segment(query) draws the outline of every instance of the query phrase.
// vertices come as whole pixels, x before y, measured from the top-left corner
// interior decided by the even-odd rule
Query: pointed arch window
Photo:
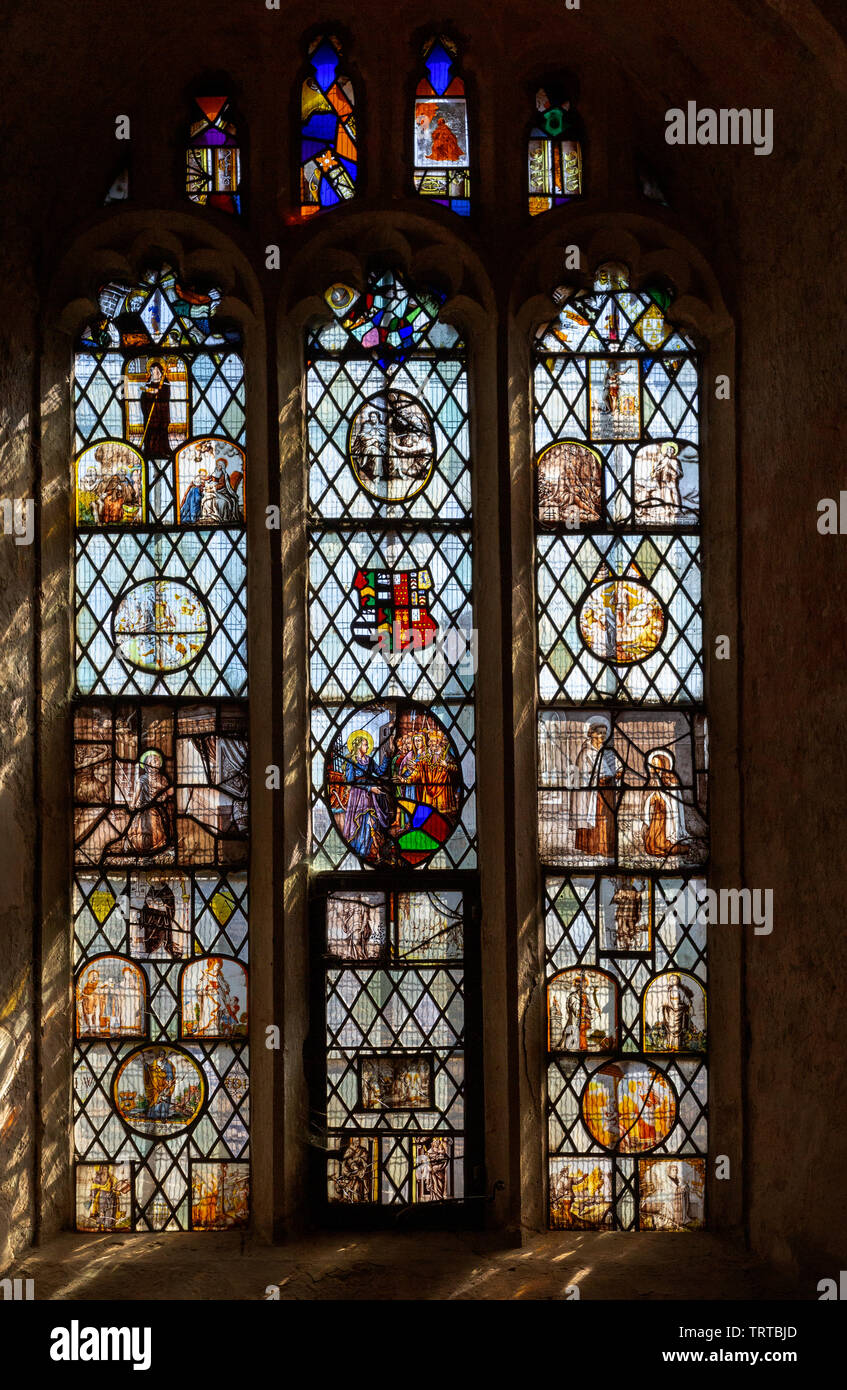
[[[193,203],[238,215],[242,210],[241,185],[241,156],[238,131],[230,110],[229,99],[227,95],[201,95],[193,98],[200,115],[191,124],[186,152],[186,193]]]
[[[548,1001],[548,1185],[550,1226],[575,1229],[694,1229],[704,1221],[706,1139],[706,939],[697,911],[708,859],[707,794],[708,741],[704,701],[700,572],[699,377],[697,349],[665,317],[670,294],[632,290],[624,266],[601,266],[590,293],[556,292],[559,314],[536,332],[533,365],[538,728],[538,838],[543,883]]]
[[[303,80],[301,91],[300,193],[301,215],[305,217],[328,210],[355,196],[359,168],[354,90],[351,79],[342,72],[342,43],[335,35],[325,35],[313,40],[308,50],[311,71]]]
[[[85,1231],[218,1229],[247,1223],[250,1185],[247,960],[247,874],[249,850],[245,486],[247,463],[244,373],[239,332],[218,321],[219,290],[185,285],[168,266],[158,266],[131,282],[111,282],[100,289],[98,313],[80,334],[73,370],[75,546],[75,613],[73,958],[76,977],[77,1026],[74,1059],[74,1129],[77,1226]]]
[[[528,191],[530,216],[536,216],[581,196],[583,192],[583,145],[582,124],[560,82],[552,81],[537,90],[535,100],[536,111],[528,139]]]
[[[456,44],[444,35],[428,39],[422,51],[425,71],[416,88],[414,108],[414,186],[416,192],[462,216],[470,215],[470,139],[468,125],[468,109],[464,82],[458,71],[458,52]]]

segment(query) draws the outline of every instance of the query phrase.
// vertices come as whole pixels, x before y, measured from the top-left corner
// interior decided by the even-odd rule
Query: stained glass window
[[[538,839],[544,885],[547,991],[549,1219],[552,1228],[684,1230],[704,1222],[706,1131],[706,938],[697,914],[708,857],[708,736],[704,706],[700,552],[698,359],[693,343],[665,319],[669,294],[632,290],[624,266],[601,266],[590,294],[555,293],[559,314],[537,331],[534,352],[534,410],[538,721]]]
[[[247,697],[244,371],[238,333],[217,320],[218,290],[184,285],[167,265],[145,273],[137,283],[111,282],[100,291],[98,314],[82,332],[74,363],[75,628],[73,957],[75,970],[74,1128],[77,1226],[82,1231],[216,1229],[245,1225],[249,1212],[248,907],[249,810]]]
[[[236,214],[241,212],[241,170],[238,132],[230,111],[228,96],[203,96],[193,98],[201,116],[192,121],[186,151],[186,190],[191,202]]]
[[[537,90],[535,102],[536,108],[528,143],[528,183],[530,216],[536,216],[580,196],[583,191],[583,143],[581,121],[557,82],[552,82]]]
[[[450,39],[441,36],[429,39],[422,52],[425,74],[417,84],[414,107],[414,191],[464,216],[470,213],[470,168],[468,112],[464,81],[457,73],[457,47]]]
[[[312,880],[325,1047],[314,1107],[326,1116],[326,1144],[318,1186],[331,1210],[441,1204],[466,1197],[476,1095],[469,1024],[479,997],[466,986],[476,953],[476,829],[470,448],[465,350],[458,332],[441,320],[439,296],[407,285],[398,273],[377,270],[361,293],[337,283],[325,295],[335,317],[308,336],[306,396],[308,449]]]
[[[309,46],[309,62],[311,70],[304,80],[301,87],[300,212],[303,217],[327,210],[355,196],[358,168],[355,99],[352,82],[343,72],[341,43],[334,35],[326,35],[315,39]]]

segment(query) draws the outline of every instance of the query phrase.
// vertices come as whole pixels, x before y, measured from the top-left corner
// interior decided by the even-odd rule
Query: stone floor
[[[234,1234],[83,1236],[68,1233],[32,1252],[6,1273],[34,1279],[37,1300],[253,1300],[269,1298],[268,1286],[278,1286],[280,1300],[563,1300],[569,1285],[577,1285],[583,1300],[776,1300],[817,1298],[817,1293],[773,1273],[738,1246],[711,1234],[684,1235],[577,1232],[525,1236],[522,1247],[503,1248],[502,1238],[480,1233],[328,1233],[270,1248]]]

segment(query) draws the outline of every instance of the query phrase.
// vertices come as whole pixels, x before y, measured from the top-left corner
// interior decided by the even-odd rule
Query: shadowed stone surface
[[[626,1233],[568,1233],[527,1238],[522,1248],[506,1248],[486,1235],[382,1233],[325,1235],[275,1248],[258,1246],[233,1235],[62,1236],[17,1264],[15,1275],[34,1278],[37,1300],[264,1300],[268,1285],[278,1285],[281,1300],[566,1300],[568,1285],[577,1284],[582,1299],[659,1300],[776,1300],[817,1297],[813,1285],[800,1287],[772,1273],[737,1246],[709,1234],[670,1236],[646,1233],[634,1238]]]

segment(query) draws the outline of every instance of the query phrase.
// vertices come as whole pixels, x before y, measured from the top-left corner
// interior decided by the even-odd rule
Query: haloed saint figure
[[[390,760],[390,751],[385,751],[373,756],[373,738],[366,731],[355,731],[348,740],[349,757],[345,761],[345,778],[350,788],[343,825],[344,838],[356,854],[366,859],[379,852],[393,819],[390,791],[381,782],[386,777]]]
[[[647,854],[659,858],[684,852],[690,843],[685,831],[684,811],[679,778],[673,769],[673,757],[667,750],[657,750],[647,756],[648,780],[643,802],[644,847]]]

